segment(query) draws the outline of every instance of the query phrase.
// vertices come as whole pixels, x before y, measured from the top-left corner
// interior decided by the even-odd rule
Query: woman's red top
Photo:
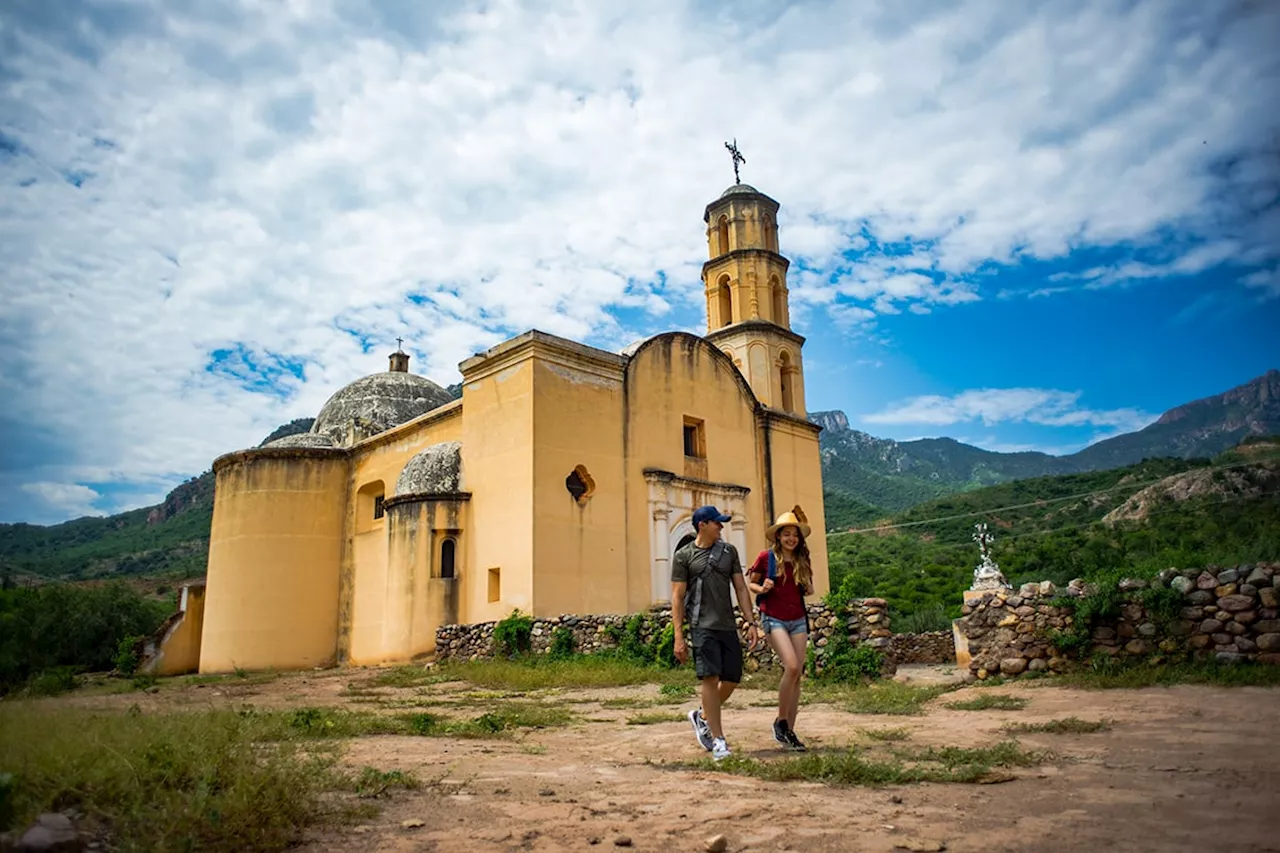
[[[787,621],[805,618],[806,613],[804,601],[794,575],[793,565],[790,561],[779,561],[778,572],[772,589],[761,598],[760,611],[775,619]],[[760,553],[750,568],[753,582],[761,585],[768,576],[769,552],[767,549]]]

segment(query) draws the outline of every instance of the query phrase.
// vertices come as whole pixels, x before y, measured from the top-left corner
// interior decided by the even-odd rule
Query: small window
[[[385,498],[383,495],[379,495],[374,498],[373,516],[374,520],[383,518],[385,513]]]
[[[566,477],[565,484],[567,489],[576,503],[583,507],[594,493],[595,485],[594,481],[584,465],[579,465]]]
[[[488,570],[488,601],[492,603],[500,601],[501,595],[500,568],[495,567]]]
[[[455,578],[455,563],[456,543],[454,539],[450,538],[445,538],[441,544],[440,563],[440,577],[450,579]]]
[[[705,447],[704,422],[698,419],[686,417],[684,420],[683,433],[684,454],[686,457],[699,458],[705,458]]]

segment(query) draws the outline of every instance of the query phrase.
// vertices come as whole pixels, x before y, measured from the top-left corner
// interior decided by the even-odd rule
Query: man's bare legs
[[[702,705],[703,716],[709,727],[713,737],[719,739],[724,737],[721,720],[721,708],[739,685],[735,682],[728,682],[722,681],[716,676],[708,676],[700,680],[700,694]]]

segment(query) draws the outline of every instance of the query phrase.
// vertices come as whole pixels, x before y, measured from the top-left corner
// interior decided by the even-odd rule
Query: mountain
[[[812,412],[809,419],[825,427],[820,438],[826,500],[836,511],[827,513],[828,529],[835,530],[866,523],[878,508],[885,514],[906,509],[924,501],[980,487],[1029,478],[1107,470],[1157,458],[1207,458],[1230,449],[1248,437],[1280,434],[1280,369],[1272,371],[1224,393],[1175,407],[1144,429],[1099,442],[1076,453],[1061,457],[1037,452],[1003,453],[988,451],[947,438],[932,438],[901,442],[880,438],[849,428],[846,414],[836,411]]]
[[[1140,576],[1170,567],[1190,568],[1213,564],[1227,566],[1275,559],[1280,553],[1280,439],[1248,441],[1210,459],[1155,458],[1122,468],[1013,481],[946,496],[885,518],[870,532],[837,534],[828,538],[830,581],[849,595],[882,597],[888,601],[896,630],[946,630],[960,607],[962,591],[969,586],[980,552],[972,539],[975,523],[985,522],[994,538],[993,557],[1012,585],[1049,579],[1061,586],[1074,577],[1092,579],[1114,573]]]

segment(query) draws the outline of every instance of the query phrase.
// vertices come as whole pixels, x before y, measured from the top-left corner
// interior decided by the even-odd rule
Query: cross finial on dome
[[[390,363],[389,370],[395,372],[407,373],[408,369],[409,355],[403,352],[401,346],[403,342],[402,338],[397,337],[397,350],[389,356]]]
[[[739,171],[739,164],[745,164],[745,159],[741,154],[736,144],[736,136],[732,144],[728,142],[724,143],[726,149],[730,151],[733,163],[735,178],[735,184],[740,184]]]

